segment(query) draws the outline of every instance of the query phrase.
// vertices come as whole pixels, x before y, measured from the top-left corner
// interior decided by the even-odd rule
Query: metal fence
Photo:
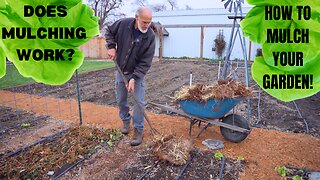
[[[5,88],[0,88],[0,152],[2,155],[8,152],[13,152],[17,149],[31,144],[36,141],[40,140],[51,135],[64,130],[73,125],[82,124],[82,116],[80,100],[80,95],[78,74],[77,71],[67,85],[66,84],[59,86],[51,86],[38,83],[30,83],[26,85],[17,86]],[[60,98],[55,97],[54,94],[61,91],[65,91],[69,98],[66,99],[62,97]],[[13,74],[7,74],[5,78],[8,80],[12,80],[16,78]]]

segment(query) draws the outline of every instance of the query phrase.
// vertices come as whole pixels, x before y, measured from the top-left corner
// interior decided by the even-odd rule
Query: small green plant
[[[214,157],[219,159],[224,157],[224,154],[220,152],[216,152],[214,155]]]
[[[296,175],[292,177],[292,180],[302,180],[302,177],[298,175]]]
[[[193,59],[191,57],[185,56],[181,56],[183,57],[179,57],[178,59]]]
[[[279,167],[275,168],[275,169],[279,175],[282,175],[280,176],[285,177],[288,173],[289,172],[287,168],[283,166],[281,167]]]
[[[239,161],[244,161],[245,160],[244,156],[238,156],[237,159]]]
[[[87,151],[91,154],[93,154],[97,152],[97,149],[94,147],[91,148]]]
[[[113,129],[110,135],[110,140],[113,141],[118,141],[122,138],[123,134],[122,134],[120,129],[115,129],[114,131]]]
[[[112,139],[111,141],[110,139],[107,143],[109,147],[112,147],[113,145]]]
[[[26,128],[30,127],[30,123],[25,123],[21,124],[21,127]]]

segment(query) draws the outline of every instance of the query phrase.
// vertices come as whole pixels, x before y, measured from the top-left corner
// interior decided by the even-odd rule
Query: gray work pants
[[[116,98],[119,108],[119,115],[121,119],[124,123],[126,122],[130,122],[130,121],[132,117],[133,123],[133,127],[139,131],[140,132],[144,131],[143,130],[144,124],[144,117],[142,113],[140,111],[136,103],[134,104],[134,108],[132,116],[130,115],[129,111],[128,98],[128,94],[129,94],[121,77],[121,76],[117,70],[116,72],[116,78],[115,82],[116,94]],[[134,94],[138,101],[144,109],[145,104],[144,99],[145,92],[144,83],[144,78],[135,80],[134,90]]]

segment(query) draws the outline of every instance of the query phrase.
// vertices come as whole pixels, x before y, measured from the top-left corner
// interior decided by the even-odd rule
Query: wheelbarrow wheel
[[[220,126],[220,130],[222,135],[226,140],[236,143],[238,143],[244,140],[248,135],[247,133],[238,132],[231,129]],[[235,114],[230,114],[222,119],[222,122],[227,124],[239,127],[250,130],[248,123],[245,120],[244,118],[239,115]]]

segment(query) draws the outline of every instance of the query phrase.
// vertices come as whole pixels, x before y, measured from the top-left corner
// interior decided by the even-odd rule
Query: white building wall
[[[233,20],[228,18],[227,16],[231,16],[233,14],[227,12],[227,10],[223,9],[206,9],[202,10],[192,10],[170,11],[159,12],[154,14],[153,22],[159,22],[163,25],[195,24],[232,24]],[[164,42],[163,57],[187,57],[196,58],[200,57],[200,41],[201,31],[200,27],[198,28],[165,28],[169,32],[169,36],[164,36]],[[203,57],[210,59],[216,59],[217,57],[212,49],[214,46],[214,40],[219,33],[219,30],[222,29],[228,46],[231,34],[231,28],[220,28],[206,27],[204,30],[204,48]],[[231,59],[244,59],[242,51],[241,44],[238,37],[236,41],[231,55]],[[256,54],[256,49],[262,47],[259,45],[252,44],[251,56],[251,60],[253,60]],[[155,56],[159,56],[159,40],[157,37],[156,52]],[[246,37],[247,54],[249,51],[249,41]],[[248,12],[249,8],[245,8],[243,12]]]

